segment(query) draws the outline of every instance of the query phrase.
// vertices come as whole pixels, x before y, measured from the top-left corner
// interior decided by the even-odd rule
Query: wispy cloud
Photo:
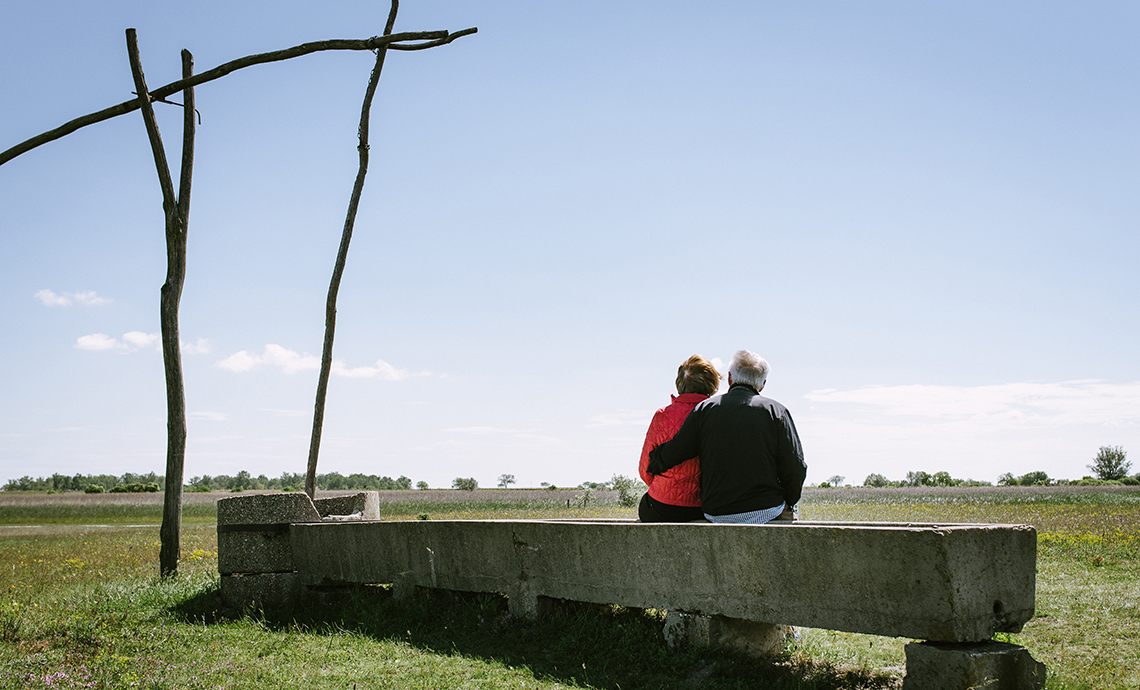
[[[585,425],[586,428],[623,426],[631,426],[647,428],[653,415],[652,411],[622,409],[604,414],[592,416]]]
[[[74,347],[78,349],[94,351],[105,351],[109,350],[127,352],[131,352],[154,346],[160,350],[160,336],[156,333],[149,334],[137,331],[133,331],[123,334],[121,341],[101,333],[92,334],[79,337]]]
[[[192,343],[186,342],[181,342],[181,350],[183,354],[190,355],[209,354],[212,350],[211,344],[207,339],[199,337],[196,342]]]
[[[1086,424],[1123,425],[1140,423],[1140,382],[1117,384],[1096,380],[1079,380],[1053,383],[1013,383],[971,387],[926,385],[876,386],[847,390],[825,389],[807,393],[805,399],[824,406],[834,414],[837,408],[842,407],[855,415],[894,419],[901,422],[1020,427]]]
[[[320,368],[320,358],[314,355],[299,353],[275,344],[268,344],[261,355],[242,350],[216,363],[218,367],[240,373],[264,366],[277,367],[288,375],[307,370],[315,370]],[[429,371],[415,373],[397,368],[383,360],[377,360],[374,366],[350,367],[342,360],[333,359],[331,373],[338,376],[353,378],[372,378],[388,381],[400,381],[411,377],[431,375]]]
[[[191,419],[197,419],[209,421],[225,421],[228,416],[224,413],[212,411],[197,411],[195,412],[190,412],[186,415]]]
[[[44,289],[35,293],[35,298],[39,300],[43,305],[51,307],[65,307],[77,304],[88,306],[96,306],[110,303],[111,299],[98,296],[96,292],[92,291],[73,293],[64,292],[56,293],[49,289]]]
[[[260,408],[260,411],[267,412],[279,417],[304,417],[312,414],[312,411],[264,408]]]
[[[1050,476],[1072,478],[1088,473],[1086,466],[1100,445],[1134,443],[1140,436],[1140,382],[1110,383],[1098,379],[1055,382],[1023,382],[976,386],[907,385],[814,390],[803,397],[807,400],[791,406],[808,459],[809,471],[817,480],[832,474],[844,474],[855,482],[872,471],[899,479],[909,470],[950,471],[954,477],[993,480],[1002,472],[1020,474],[1033,470],[1045,470]]]
[[[448,433],[457,433],[483,436],[494,435],[512,435],[520,432],[514,429],[488,426],[468,426],[466,427],[454,427],[443,429]]]
[[[403,380],[415,376],[428,376],[431,372],[423,372],[413,373],[406,370],[397,368],[383,360],[376,360],[375,366],[350,368],[343,361],[334,359],[331,368],[332,373],[341,376],[355,378],[375,378],[387,381],[394,381]]]
[[[504,438],[516,439],[546,443],[563,443],[563,439],[522,429],[488,426],[466,426],[464,427],[453,427],[444,429],[444,433],[450,433],[470,436]]]

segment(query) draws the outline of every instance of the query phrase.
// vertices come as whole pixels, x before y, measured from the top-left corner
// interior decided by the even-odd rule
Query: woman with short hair
[[[709,361],[699,355],[692,355],[679,367],[676,382],[677,396],[671,396],[671,404],[658,410],[653,417],[644,442],[639,465],[639,474],[648,487],[639,506],[639,519],[643,522],[686,522],[705,519],[699,498],[699,458],[694,457],[684,461],[660,475],[648,475],[649,452],[674,436],[695,406],[716,392],[720,382],[720,375]]]

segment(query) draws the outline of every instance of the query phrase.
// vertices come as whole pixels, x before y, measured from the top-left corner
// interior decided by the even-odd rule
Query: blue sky
[[[478,34],[430,51],[389,55],[372,114],[372,163],[340,294],[337,337],[319,470],[408,476],[438,487],[471,475],[486,487],[508,472],[523,486],[569,485],[633,474],[648,420],[669,399],[677,365],[694,352],[726,363],[740,347],[758,351],[773,364],[766,393],[789,407],[799,427],[813,484],[839,474],[856,484],[873,471],[896,479],[915,469],[993,481],[1003,471],[1080,478],[1101,444],[1140,448],[1138,233],[1140,10],[1132,3],[711,2],[406,2],[395,30],[480,28]],[[249,69],[201,87],[187,275],[181,313],[189,431],[185,475],[304,472],[328,284],[356,164],[356,124],[372,58],[368,53],[327,53]],[[141,118],[134,113],[78,131],[0,167],[0,476],[164,471],[165,414],[157,303],[166,268],[160,194]],[[381,32],[387,9],[371,2],[231,2],[79,4],[47,1],[0,9],[0,149],[131,96],[123,29],[135,26],[151,88],[180,76],[179,49],[191,49],[199,72],[239,56],[327,38],[362,38]],[[178,160],[180,112],[158,106],[170,159]]]

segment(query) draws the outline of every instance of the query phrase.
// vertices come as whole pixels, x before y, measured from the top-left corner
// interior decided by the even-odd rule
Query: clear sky
[[[872,471],[899,480],[911,469],[993,481],[1003,472],[1079,479],[1102,444],[1140,453],[1140,320],[1137,312],[1140,209],[1140,7],[1130,2],[572,2],[403,0],[396,31],[479,28],[478,34],[426,52],[389,54],[373,111],[371,167],[344,278],[319,471],[406,476],[438,486],[472,475],[485,487],[511,472],[520,486],[569,485],[633,474],[652,411],[668,403],[677,366],[693,352],[727,363],[737,348],[756,350],[773,364],[765,393],[787,405],[797,423],[813,484],[839,474],[858,484]],[[323,332],[324,302],[356,165],[356,123],[373,56],[367,53],[327,53],[245,70],[201,87],[187,275],[181,313],[189,432],[185,475],[304,472]],[[157,301],[166,270],[160,192],[141,117],[137,112],[81,130],[0,167],[0,476],[165,471],[165,412]],[[79,3],[47,0],[0,8],[0,149],[132,96],[123,29],[135,26],[150,87],[178,79],[180,48],[191,49],[199,72],[240,56],[328,38],[364,38],[381,32],[388,8],[376,2]],[[171,161],[179,160],[180,111],[158,105]]]

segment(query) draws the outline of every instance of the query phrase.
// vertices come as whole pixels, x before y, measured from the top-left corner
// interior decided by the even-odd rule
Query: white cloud
[[[227,415],[221,412],[207,411],[199,411],[195,412],[191,412],[187,414],[188,418],[193,419],[199,419],[209,421],[224,421],[227,419]]]
[[[183,354],[190,355],[209,354],[212,350],[211,345],[207,339],[199,337],[195,343],[181,342],[181,349]]]
[[[157,346],[157,349],[161,350],[160,341],[160,336],[157,332],[149,334],[137,331],[132,331],[122,335],[123,341],[129,345],[139,349],[151,346]]]
[[[119,342],[115,339],[101,333],[98,333],[89,335],[78,337],[75,347],[79,349],[96,351],[101,350],[128,349],[128,346]]]
[[[892,418],[901,423],[968,424],[972,426],[1022,427],[1084,424],[1093,423],[1107,425],[1132,424],[1140,422],[1140,382],[1125,384],[1110,384],[1097,379],[1051,383],[1014,383],[972,387],[920,385],[867,387],[848,391],[829,389],[810,392],[804,397],[815,403],[838,406],[860,416]]]
[[[49,289],[44,289],[35,293],[35,297],[41,301],[45,306],[71,306],[72,300],[66,294],[62,295],[58,295]]]
[[[133,331],[123,334],[121,341],[101,333],[93,334],[79,337],[75,345],[77,349],[98,351],[103,350],[115,350],[127,352],[131,352],[154,345],[160,352],[159,333],[149,334],[137,331]]]
[[[96,292],[92,291],[77,293],[56,293],[49,289],[44,289],[35,293],[35,297],[43,304],[50,307],[59,306],[70,306],[74,303],[90,306],[96,306],[111,303],[110,299],[98,296]]]
[[[238,373],[248,371],[261,363],[261,359],[243,350],[236,353],[216,363],[216,366]]]
[[[319,370],[321,362],[319,357],[313,355],[299,353],[275,344],[267,344],[262,354],[252,354],[244,350],[238,352],[218,362],[216,366],[236,372],[244,372],[263,365],[277,367],[287,374],[292,374],[306,370]],[[374,378],[387,381],[398,381],[414,376],[430,375],[430,372],[411,373],[406,370],[397,368],[383,360],[377,360],[375,366],[350,368],[343,360],[334,360],[331,369],[331,373],[338,376],[353,378]]]
[[[111,302],[110,298],[104,298],[99,296],[93,291],[87,291],[89,292],[73,293],[71,296],[77,303],[92,306],[103,305]]]
[[[262,360],[267,364],[281,368],[285,373],[290,374],[305,370],[319,370],[321,361],[319,357],[312,355],[298,353],[275,344],[266,344]]]

